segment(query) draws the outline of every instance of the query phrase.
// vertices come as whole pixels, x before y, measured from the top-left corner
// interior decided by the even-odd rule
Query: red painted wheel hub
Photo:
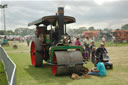
[[[32,64],[34,67],[36,63],[36,59],[35,61],[36,57],[36,51],[35,44],[36,43],[32,42],[31,47],[31,58]]]
[[[52,71],[53,75],[56,75],[57,71],[57,65],[53,65],[52,67]],[[54,52],[53,58],[53,62],[56,63],[57,63],[56,56]]]

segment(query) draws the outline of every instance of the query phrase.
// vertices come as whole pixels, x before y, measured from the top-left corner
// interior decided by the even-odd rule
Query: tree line
[[[6,35],[18,35],[22,36],[29,35],[34,35],[35,29],[21,28],[16,28],[14,31],[10,30],[6,31]],[[113,30],[109,28],[100,29],[96,29],[92,26],[88,28],[86,27],[81,27],[77,29],[68,29],[68,33],[71,35],[84,33],[82,32],[84,31],[106,31],[110,32]],[[128,30],[128,24],[124,24],[123,26],[122,24],[121,30]],[[4,35],[4,30],[0,30],[0,35]]]
[[[14,30],[9,30],[5,32],[7,33],[4,33],[4,30],[0,30],[0,35],[5,35],[3,34],[10,35],[18,35],[22,36],[29,35],[34,35],[35,29],[22,28],[17,28],[13,31]]]
[[[83,33],[83,31],[101,31],[112,32],[112,29],[111,28],[97,29],[96,29],[92,26],[88,28],[86,27],[81,27],[78,29],[69,29],[68,32],[70,35],[79,34]],[[122,25],[123,26],[119,29],[124,30],[128,30],[128,24],[126,24]]]

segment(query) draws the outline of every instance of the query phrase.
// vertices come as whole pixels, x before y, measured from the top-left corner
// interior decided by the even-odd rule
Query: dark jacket
[[[103,54],[105,53],[108,53],[106,49],[107,48],[103,48],[99,47],[100,48],[97,48],[96,52],[96,56],[100,58],[102,62],[103,58]]]

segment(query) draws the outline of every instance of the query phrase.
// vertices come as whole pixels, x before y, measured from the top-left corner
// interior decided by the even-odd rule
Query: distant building
[[[128,30],[124,30],[116,29],[117,30],[113,31],[113,35],[114,35],[116,43],[117,42],[123,42],[125,39],[128,43]]]
[[[91,38],[96,37],[97,37],[99,31],[84,31],[83,33],[84,37],[88,37],[87,36]]]

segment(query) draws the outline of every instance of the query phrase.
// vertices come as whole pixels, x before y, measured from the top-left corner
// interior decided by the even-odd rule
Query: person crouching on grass
[[[92,69],[91,72],[88,72],[88,75],[103,76],[106,76],[106,69],[104,65],[97,56],[96,60],[96,64],[95,62],[96,68]]]

